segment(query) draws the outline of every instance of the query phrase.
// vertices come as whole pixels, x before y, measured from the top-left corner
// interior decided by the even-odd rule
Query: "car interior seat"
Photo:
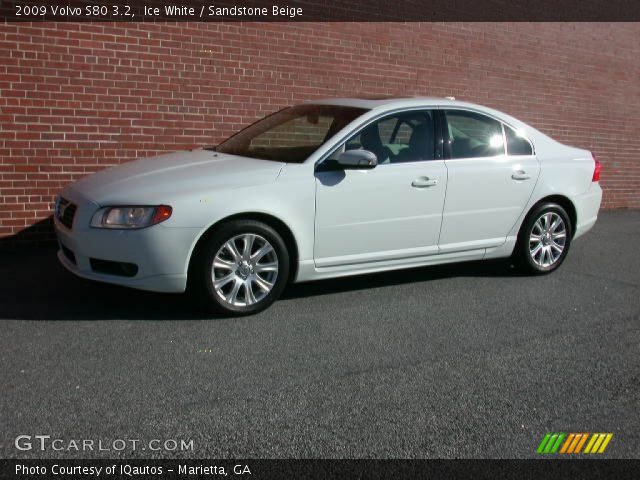
[[[360,135],[361,144],[364,149],[370,151],[376,155],[379,164],[389,163],[393,155],[392,151],[382,143],[379,132],[378,125],[374,124],[363,130]]]
[[[433,122],[431,118],[427,117],[425,121],[415,127],[409,140],[408,148],[400,151],[394,162],[406,162],[422,160],[432,160],[434,157],[434,133]]]

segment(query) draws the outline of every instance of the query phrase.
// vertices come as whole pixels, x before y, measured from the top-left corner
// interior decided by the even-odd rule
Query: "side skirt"
[[[415,257],[397,260],[375,262],[352,265],[335,266],[320,268],[316,268],[313,260],[307,260],[299,263],[298,274],[294,282],[302,282],[357,275],[386,271],[466,261],[479,260],[485,258],[486,249],[482,248],[468,251]]]

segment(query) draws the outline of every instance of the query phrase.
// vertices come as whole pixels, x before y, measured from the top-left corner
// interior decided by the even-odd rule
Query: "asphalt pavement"
[[[575,242],[564,265],[556,273],[541,277],[520,276],[507,262],[473,262],[289,286],[284,298],[259,315],[237,319],[211,318],[193,306],[189,296],[147,293],[77,279],[58,265],[52,247],[0,256],[0,457],[79,458],[103,457],[286,458],[495,458],[532,457],[545,432],[612,432],[614,436],[603,457],[640,458],[640,211],[603,212],[593,231]],[[152,451],[150,440],[193,441],[191,450]],[[71,441],[98,440],[111,450],[75,450]],[[34,435],[50,435],[63,450],[40,449]],[[120,452],[118,440],[140,440],[134,452],[129,446]],[[15,440],[20,434],[23,449],[31,437],[31,450],[17,450]]]

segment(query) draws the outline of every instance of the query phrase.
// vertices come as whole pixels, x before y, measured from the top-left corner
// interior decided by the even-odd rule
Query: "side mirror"
[[[366,150],[347,150],[339,155],[336,160],[338,166],[343,169],[371,169],[377,167],[377,158],[375,154]]]

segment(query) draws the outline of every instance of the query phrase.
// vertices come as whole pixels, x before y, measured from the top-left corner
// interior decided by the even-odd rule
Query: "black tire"
[[[286,245],[277,231],[268,225],[258,221],[250,220],[235,220],[221,225],[199,246],[197,256],[194,260],[192,286],[205,306],[218,313],[229,316],[240,316],[254,314],[266,309],[280,296],[288,281],[290,268],[288,251]],[[223,290],[214,288],[214,269],[213,265],[215,257],[229,240],[246,235],[257,235],[256,240],[265,240],[272,246],[275,253],[277,265],[277,275],[269,292],[261,299],[249,305],[246,299],[247,291],[245,286],[241,286],[238,295],[245,295],[245,305],[237,305],[229,303],[223,298],[225,294]],[[239,268],[229,272],[229,277],[233,274],[238,276]],[[257,287],[257,283],[249,283],[260,290],[259,294],[264,294],[264,290]],[[223,255],[227,254],[228,248],[224,248]],[[231,292],[227,292],[228,297],[232,297]],[[255,276],[252,269],[250,274]],[[220,273],[217,269],[215,274]]]
[[[562,206],[552,202],[548,202],[536,206],[527,216],[520,229],[516,246],[513,253],[513,261],[523,272],[535,275],[542,275],[550,273],[556,270],[564,261],[569,251],[573,232],[571,222],[569,216]],[[565,235],[563,249],[559,256],[549,265],[544,265],[544,262],[539,262],[541,253],[539,252],[533,257],[529,246],[537,247],[537,243],[529,241],[535,228],[536,235],[541,230],[536,226],[536,222],[547,214],[551,214],[551,218],[555,218],[554,214],[561,218],[565,228]],[[543,241],[550,242],[551,240],[547,237]],[[558,254],[555,249],[552,254]],[[553,248],[549,243],[549,249]],[[551,259],[548,255],[546,258]],[[541,237],[545,237],[544,233]]]

